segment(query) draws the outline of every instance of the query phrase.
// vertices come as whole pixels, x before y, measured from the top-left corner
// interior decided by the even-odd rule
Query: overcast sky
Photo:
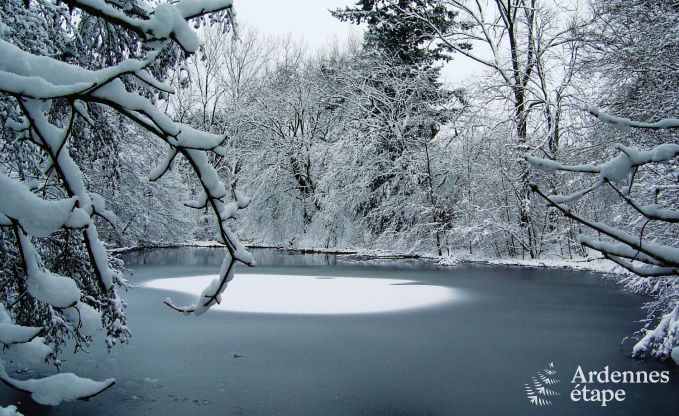
[[[354,5],[356,0],[236,0],[234,3],[239,23],[254,27],[264,35],[286,36],[290,34],[296,39],[302,40],[311,48],[317,48],[334,39],[344,41],[352,36],[360,36],[363,30],[355,25],[341,22],[331,16],[328,11],[340,7]],[[472,76],[480,72],[480,67],[468,59],[456,56],[455,62],[447,65],[443,72],[444,79],[451,84],[460,85],[466,77]]]
[[[335,38],[341,41],[346,39],[353,35],[360,36],[363,30],[355,25],[341,22],[331,16],[329,11],[336,8],[355,4],[355,0],[236,0],[234,4],[239,22],[255,27],[263,34],[284,36],[290,34],[295,38],[302,39],[312,48],[316,48]]]

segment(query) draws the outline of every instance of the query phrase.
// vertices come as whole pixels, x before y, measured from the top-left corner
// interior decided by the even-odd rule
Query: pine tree
[[[333,16],[342,21],[357,24],[367,24],[368,28],[364,40],[364,46],[368,49],[374,49],[395,54],[402,63],[410,65],[432,65],[435,61],[450,60],[450,46],[441,43],[435,44],[436,34],[432,29],[431,25],[419,19],[409,17],[409,12],[416,11],[427,14],[443,31],[461,25],[455,20],[457,13],[448,9],[438,0],[359,0],[354,7],[347,7],[342,10],[336,10],[332,12]]]
[[[372,230],[378,234],[387,232],[398,234],[412,226],[414,219],[408,217],[402,207],[394,209],[389,200],[395,198],[406,201],[417,200],[416,194],[424,192],[423,212],[427,212],[434,227],[433,234],[439,255],[441,255],[441,231],[450,226],[452,215],[436,196],[436,172],[432,172],[431,153],[432,143],[443,124],[450,122],[455,115],[459,114],[460,108],[450,107],[450,103],[462,104],[463,92],[444,89],[440,81],[440,62],[451,60],[449,45],[434,42],[436,34],[430,25],[409,16],[415,10],[425,13],[441,27],[448,29],[460,25],[455,19],[456,14],[435,0],[360,0],[356,6],[334,11],[332,15],[342,21],[368,25],[363,44],[366,55],[367,71],[371,74],[367,77],[368,104],[364,107],[370,109],[365,117],[372,120],[372,124],[380,125],[382,132],[378,137],[374,159],[383,161],[382,173],[374,177],[369,186],[372,195],[360,206],[361,214],[366,217]],[[399,114],[402,119],[392,120],[389,115]],[[421,161],[419,166],[413,166],[414,160]],[[412,157],[413,153],[425,155],[421,157]],[[405,126],[399,126],[403,120],[407,120]],[[412,186],[413,176],[416,183]]]

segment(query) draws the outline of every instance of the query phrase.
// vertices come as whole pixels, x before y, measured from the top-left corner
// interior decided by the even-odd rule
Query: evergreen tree
[[[411,17],[410,12],[417,11],[421,13],[425,13],[436,23],[436,27],[447,30],[460,25],[456,20],[457,13],[447,8],[438,0],[359,0],[354,7],[350,7],[332,12],[333,16],[344,22],[369,25],[364,40],[365,49],[374,49],[396,55],[402,63],[416,65],[432,65],[435,61],[450,60],[450,46],[440,43],[436,43],[436,34],[431,25],[419,19]]]
[[[452,215],[438,201],[434,184],[436,173],[431,169],[430,148],[442,125],[451,121],[460,108],[451,108],[450,103],[463,101],[462,92],[446,90],[441,83],[438,62],[450,60],[450,45],[434,42],[436,34],[430,25],[410,16],[415,11],[425,13],[441,27],[448,29],[457,26],[456,14],[435,0],[359,0],[356,6],[334,11],[332,15],[340,20],[358,24],[368,24],[363,46],[365,51],[368,74],[364,74],[368,85],[362,90],[366,94],[367,124],[379,126],[380,132],[373,137],[378,141],[371,146],[377,152],[372,159],[382,161],[380,172],[369,184],[370,195],[359,208],[360,214],[366,218],[373,232],[398,234],[410,228],[414,220],[398,207],[403,204],[389,200],[418,200],[417,194],[424,191],[426,204],[420,211],[427,212],[434,227],[433,233],[439,254],[441,254],[441,230],[450,226]],[[412,154],[423,154],[425,159],[415,158]],[[375,62],[386,63],[389,69]],[[394,120],[393,114],[403,118]],[[412,175],[420,170],[423,175]]]

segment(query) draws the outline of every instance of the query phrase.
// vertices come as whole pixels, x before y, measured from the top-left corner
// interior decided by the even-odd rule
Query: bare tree
[[[513,191],[522,236],[518,236],[521,247],[532,259],[540,255],[540,238],[534,215],[531,211],[530,171],[521,154],[543,148],[550,157],[556,156],[560,139],[563,107],[573,75],[578,54],[578,39],[572,36],[575,26],[582,24],[571,21],[560,23],[555,15],[558,11],[537,0],[498,0],[488,1],[443,0],[440,4],[458,15],[461,25],[440,29],[431,15],[423,11],[402,10],[407,17],[425,22],[437,32],[437,41],[445,45],[448,49],[464,56],[484,66],[500,84],[490,81],[486,83],[486,90],[496,93],[492,100],[508,103],[515,144],[509,149],[514,155],[515,172],[511,181],[516,182]],[[564,50],[568,58],[563,61]]]

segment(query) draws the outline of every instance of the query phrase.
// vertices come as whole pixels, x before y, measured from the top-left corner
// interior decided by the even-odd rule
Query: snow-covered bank
[[[586,258],[564,259],[544,258],[546,259],[514,259],[510,258],[504,259],[480,258],[465,257],[449,257],[441,259],[439,264],[446,265],[448,264],[453,265],[463,263],[496,265],[513,266],[536,267],[576,270],[608,274],[625,275],[630,274],[626,270],[603,258]]]
[[[226,246],[216,241],[186,241],[184,242],[177,242],[173,243],[163,242],[146,242],[140,245],[120,247],[110,248],[107,250],[111,253],[118,254],[134,251],[148,249],[171,248],[191,247],[200,248],[221,248]]]
[[[478,264],[540,268],[563,269],[585,271],[623,276],[630,275],[627,271],[613,263],[603,258],[580,258],[568,259],[551,257],[539,259],[495,258],[470,255],[466,253],[457,253],[447,256],[440,256],[429,253],[413,252],[406,252],[394,250],[347,248],[300,247],[288,246],[278,246],[247,244],[248,249],[270,249],[302,254],[320,254],[341,256],[345,261],[397,260],[421,260],[431,262],[441,266],[453,266],[461,264]],[[220,248],[225,246],[215,241],[187,241],[179,243],[150,243],[138,246],[123,247],[111,249],[111,253],[122,253],[146,249],[192,247],[197,248]]]

